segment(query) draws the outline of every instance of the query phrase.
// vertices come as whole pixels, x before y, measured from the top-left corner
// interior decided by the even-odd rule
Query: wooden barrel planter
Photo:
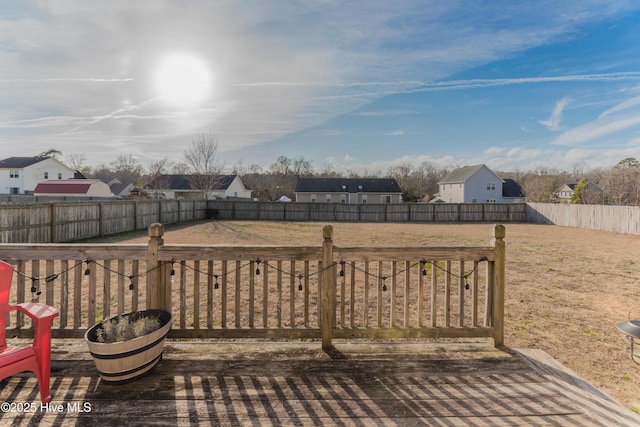
[[[128,382],[141,377],[151,372],[161,359],[166,336],[171,326],[171,313],[163,310],[148,309],[127,313],[107,319],[95,325],[85,333],[85,338],[99,374],[104,381],[115,382]],[[160,323],[160,328],[154,331],[133,339],[107,343],[98,341],[98,331],[103,329],[106,322],[124,318],[132,321],[147,316],[157,316]]]

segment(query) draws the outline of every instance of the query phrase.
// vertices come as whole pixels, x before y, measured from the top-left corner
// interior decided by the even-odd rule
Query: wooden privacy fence
[[[324,226],[321,246],[241,246],[164,244],[162,224],[152,224],[149,228],[149,244],[100,244],[0,244],[0,258],[16,266],[11,297],[12,302],[39,301],[55,306],[61,314],[54,324],[53,337],[80,337],[93,324],[115,314],[146,308],[160,308],[173,312],[173,327],[169,336],[176,338],[221,338],[322,339],[323,348],[331,346],[332,339],[364,338],[488,338],[502,346],[504,338],[505,227],[494,225],[492,240],[485,246],[344,247],[333,245],[333,227]],[[33,333],[25,319],[13,313],[8,322],[8,336],[29,336]]]
[[[174,223],[198,220],[206,218],[207,200],[120,200],[116,201],[98,201],[0,204],[0,243],[45,243],[66,242],[146,229],[153,223]]]
[[[520,222],[526,221],[526,204],[522,203],[513,204],[479,203],[466,204],[458,203],[417,203],[383,204],[305,203],[301,202],[286,203],[280,202],[257,202],[234,200],[209,201],[208,207],[217,219],[252,220],[307,221],[350,221],[373,222]]]

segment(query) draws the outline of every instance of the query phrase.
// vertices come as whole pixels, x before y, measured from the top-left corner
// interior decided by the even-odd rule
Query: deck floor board
[[[169,341],[165,348],[163,359],[151,375],[127,384],[114,385],[100,381],[83,341],[54,341],[52,359],[52,409],[40,407],[34,374],[25,373],[0,381],[0,401],[36,403],[36,411],[1,413],[1,425],[149,425],[163,426],[207,424],[237,426],[269,425],[292,426],[336,425],[371,426],[414,426],[431,425],[454,426],[569,426],[640,425],[639,418],[540,350],[500,350],[477,344],[371,343],[337,343],[334,351],[322,352],[319,342],[263,342]]]

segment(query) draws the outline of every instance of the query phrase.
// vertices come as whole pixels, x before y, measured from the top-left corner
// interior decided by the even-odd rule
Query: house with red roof
[[[78,172],[68,167],[53,157],[39,156],[33,157],[11,157],[0,160],[0,194],[31,194],[38,183],[47,180],[61,180],[78,178]]]
[[[103,181],[96,179],[69,179],[65,180],[49,180],[38,183],[33,192],[35,196],[70,197],[113,197],[110,187]]]

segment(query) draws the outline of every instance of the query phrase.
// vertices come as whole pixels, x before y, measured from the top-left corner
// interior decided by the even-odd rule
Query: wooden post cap
[[[333,226],[329,225],[325,225],[323,228],[323,236],[325,240],[331,240],[333,235]]]
[[[163,224],[159,223],[154,223],[149,226],[148,231],[148,236],[152,238],[156,237],[162,237],[164,233],[164,229]]]

